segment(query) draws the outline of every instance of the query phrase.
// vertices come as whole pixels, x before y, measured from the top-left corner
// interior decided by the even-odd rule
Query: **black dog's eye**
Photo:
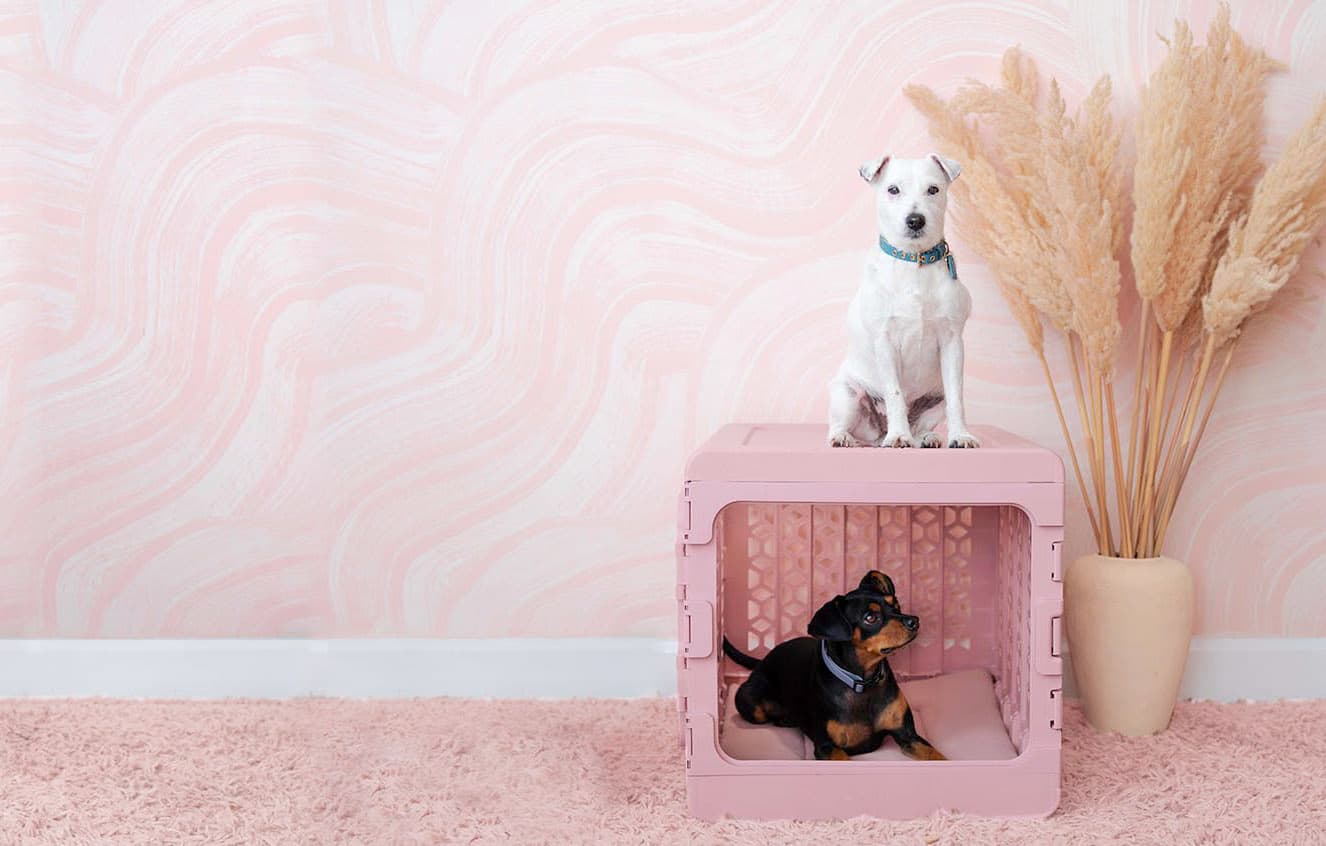
[[[888,193],[892,195],[896,195],[900,193],[898,186],[894,185],[888,186]]]
[[[938,186],[932,185],[928,188],[928,194],[933,195],[938,194],[939,190]]]
[[[873,625],[879,621],[879,616],[873,612],[868,612],[863,619],[866,624]]]

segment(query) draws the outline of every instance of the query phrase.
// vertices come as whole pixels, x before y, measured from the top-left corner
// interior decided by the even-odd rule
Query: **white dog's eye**
[[[928,194],[933,195],[938,194],[939,190],[938,186],[932,185],[928,187]]]
[[[897,185],[892,185],[888,187],[888,193],[892,195],[896,195],[900,193],[899,189]]]

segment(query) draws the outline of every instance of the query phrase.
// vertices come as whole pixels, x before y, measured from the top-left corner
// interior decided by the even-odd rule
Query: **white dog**
[[[848,354],[830,385],[829,443],[833,446],[938,447],[943,442],[933,429],[944,413],[950,447],[977,447],[981,444],[967,429],[963,404],[963,329],[970,313],[970,295],[959,280],[943,232],[948,187],[961,171],[958,163],[934,154],[922,159],[907,160],[884,157],[861,166],[860,174],[876,191],[876,213],[879,242],[867,260],[863,284],[849,307],[848,322],[850,341]]]

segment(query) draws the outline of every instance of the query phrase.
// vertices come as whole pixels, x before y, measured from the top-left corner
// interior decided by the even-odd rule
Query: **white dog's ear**
[[[937,164],[947,177],[950,183],[957,179],[961,172],[961,166],[957,161],[935,154],[931,154],[930,158]]]
[[[861,165],[859,169],[859,173],[864,180],[869,183],[873,182],[877,177],[889,160],[891,156],[886,155],[881,158],[869,161]]]

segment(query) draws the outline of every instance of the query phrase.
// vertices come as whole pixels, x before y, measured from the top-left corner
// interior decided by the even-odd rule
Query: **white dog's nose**
[[[918,231],[924,227],[926,222],[924,215],[917,213],[911,213],[905,218],[905,222],[908,228],[914,231]]]

